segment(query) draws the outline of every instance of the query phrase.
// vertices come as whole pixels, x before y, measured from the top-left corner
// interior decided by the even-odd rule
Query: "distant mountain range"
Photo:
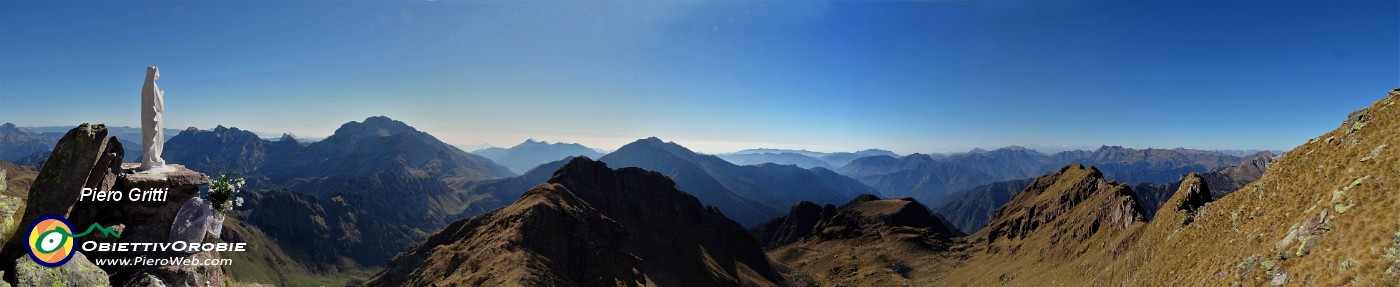
[[[828,169],[832,169],[846,165],[856,158],[872,156],[884,156],[899,157],[899,155],[886,150],[870,149],[854,152],[840,152],[832,153],[785,149],[757,148],[759,149],[748,149],[726,154],[716,154],[720,157],[737,165],[753,165],[765,163],[772,163],[790,165],[795,165],[805,168],[811,168],[820,167]]]
[[[805,200],[824,204],[844,202],[860,194],[877,192],[866,185],[823,168],[806,169],[790,165],[768,164],[749,166],[739,166],[712,155],[699,154],[672,142],[666,142],[654,137],[629,143],[600,159],[613,167],[638,167],[659,172],[675,180],[678,188],[694,195],[706,204],[716,206],[728,216],[748,227],[780,215],[783,208],[797,202]]]
[[[1029,149],[1014,146],[1005,148],[947,155],[940,158],[916,153],[902,158],[884,157],[867,157],[857,159],[836,171],[870,185],[888,196],[912,197],[938,206],[951,194],[981,185],[999,181],[1033,177],[1052,172],[1058,167],[1074,163],[1094,165],[1102,170],[1107,178],[1131,184],[1169,182],[1178,180],[1182,175],[1193,172],[1203,173],[1239,163],[1241,158],[1216,152],[1186,149],[1146,149],[1140,150],[1115,146],[1104,146],[1094,151],[1069,151],[1046,155]]]
[[[1026,188],[1031,179],[1016,179],[990,183],[953,194],[944,202],[933,207],[934,211],[948,219],[956,228],[966,233],[973,233],[983,228],[995,210],[1008,202],[1010,197]],[[1276,156],[1272,152],[1264,151],[1244,158],[1240,164],[1219,169],[1198,175],[1211,184],[1211,198],[1220,198],[1241,188],[1246,184],[1260,178],[1267,167]],[[1139,202],[1145,210],[1156,210],[1179,189],[1181,178],[1169,182],[1157,183],[1139,183],[1132,187],[1137,194]],[[1154,213],[1144,214],[1148,220],[1153,219]]]
[[[57,127],[40,127],[34,128],[18,127],[11,123],[0,124],[0,161],[6,161],[21,165],[37,165],[43,162],[47,158],[59,139],[73,127],[65,127],[61,129]],[[143,153],[140,143],[140,130],[136,128],[122,127],[109,128],[109,136],[114,136],[122,143],[124,152],[123,160],[129,162],[138,161]],[[167,138],[172,136],[174,130],[167,129]]]
[[[523,173],[539,165],[575,156],[586,156],[592,158],[599,158],[604,154],[577,143],[551,143],[544,141],[536,141],[528,138],[526,141],[510,148],[504,148],[494,147],[475,150],[470,153],[485,157],[508,168],[515,173]]]
[[[458,190],[463,182],[495,179],[514,176],[508,169],[482,157],[459,150],[405,124],[385,117],[369,117],[365,121],[346,123],[324,140],[306,144],[288,135],[276,141],[265,140],[248,131],[220,126],[210,130],[186,129],[166,143],[165,159],[170,163],[185,165],[191,169],[212,175],[231,170],[248,179],[248,188],[258,190],[249,199],[249,207],[240,211],[248,223],[259,228],[278,241],[304,248],[286,248],[297,259],[319,266],[379,266],[400,250],[394,246],[408,246],[459,217],[472,200]],[[336,238],[326,234],[351,237]],[[302,253],[295,250],[317,250]]]

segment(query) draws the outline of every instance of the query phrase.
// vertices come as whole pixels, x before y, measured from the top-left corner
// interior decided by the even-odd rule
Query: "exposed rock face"
[[[166,201],[78,202],[67,217],[77,226],[86,226],[92,223],[100,223],[104,226],[124,226],[120,238],[112,241],[137,243],[146,242],[172,242],[177,239],[170,238],[171,228],[181,207],[188,201],[198,196],[199,186],[208,184],[210,179],[207,175],[189,170],[180,165],[170,164],[164,166],[170,171],[154,172],[136,172],[141,166],[136,163],[122,163],[122,171],[112,189],[127,191],[138,188],[144,191],[166,190]],[[220,268],[205,268],[211,271],[197,272],[193,266],[172,265],[149,268],[145,266],[102,266],[111,274],[114,282],[126,282],[135,278],[144,278],[146,273],[160,274],[152,277],[159,282],[182,282],[192,276],[203,278],[218,276]],[[188,255],[183,254],[147,252],[94,252],[88,255],[94,259],[109,258],[133,258],[143,256],[150,258],[164,258]],[[193,255],[197,257],[218,258],[217,252],[206,252]]]
[[[79,200],[79,194],[83,188],[97,188],[110,191],[116,180],[116,174],[120,172],[120,162],[123,152],[121,144],[114,139],[108,137],[105,125],[99,124],[92,125],[82,124],[68,132],[59,142],[41,168],[38,176],[29,191],[24,214],[18,222],[23,225],[33,221],[41,215],[48,214],[68,215],[70,208]],[[0,262],[6,270],[11,270],[15,259],[25,255],[24,243],[14,240],[6,243]]]
[[[752,232],[771,251],[769,256],[793,269],[794,284],[825,286],[863,285],[868,286],[923,286],[934,284],[931,274],[939,273],[949,265],[943,263],[952,257],[940,255],[950,249],[953,231],[932,215],[922,204],[910,198],[882,199],[867,193],[839,207],[829,205],[821,207],[805,202],[795,205],[789,214],[756,227]]]
[[[180,207],[187,201],[198,196],[198,186],[210,182],[206,175],[188,170],[178,165],[168,165],[168,171],[136,172],[137,163],[122,164],[124,152],[122,144],[113,137],[107,137],[105,126],[83,124],[69,131],[48,157],[28,192],[23,219],[19,223],[31,222],[40,215],[54,214],[66,217],[77,229],[96,223],[121,230],[119,238],[109,238],[102,235],[88,235],[78,240],[154,243],[171,242],[170,234],[171,226]],[[106,284],[109,279],[119,282],[128,282],[132,278],[159,285],[174,282],[187,282],[190,278],[215,279],[213,285],[223,285],[221,268],[197,268],[193,266],[100,266],[106,270],[96,268],[85,258],[133,258],[139,256],[154,258],[165,258],[186,255],[133,252],[98,252],[80,253],[60,269],[73,267],[78,277],[45,271],[45,275],[35,275],[25,271],[26,251],[22,239],[7,242],[2,262],[21,265],[6,265],[4,269],[17,271],[6,275],[6,280],[24,285],[64,282],[79,285]],[[103,191],[118,190],[126,192],[138,188],[145,192],[166,191],[165,201],[79,201],[81,192],[85,187]],[[219,258],[218,252],[205,252],[192,255],[199,259]],[[101,278],[100,282],[85,278],[94,276]]]
[[[736,223],[725,217],[712,207],[703,207],[695,197],[675,189],[675,183],[660,174],[635,168],[611,169],[601,162],[579,157],[562,166],[547,183],[536,186],[511,205],[499,210],[456,222],[412,249],[395,257],[386,269],[367,284],[373,286],[428,285],[492,285],[669,286],[776,286],[784,282],[753,239]]]
[[[1244,187],[1248,184],[1262,177],[1269,166],[1278,156],[1266,150],[1244,158],[1240,164],[1235,165],[1207,173],[1202,174],[1205,181],[1210,185],[1212,198],[1220,198]]]
[[[1156,216],[1154,220],[1175,220],[1181,222],[1182,225],[1190,224],[1194,219],[1196,212],[1202,208],[1207,203],[1213,200],[1211,196],[1211,191],[1205,179],[1200,175],[1195,173],[1191,173],[1183,178],[1178,191],[1164,203],[1162,209],[1156,211]],[[1175,216],[1167,216],[1167,213],[1179,214]]]
[[[837,211],[835,206],[829,204],[824,206],[806,201],[802,201],[794,205],[787,214],[755,227],[752,232],[757,240],[767,249],[771,249],[797,242],[816,233],[815,228],[823,221],[829,219],[835,215]]]
[[[573,158],[569,158],[540,165],[523,173],[519,176],[507,178],[478,181],[465,181],[459,189],[468,191],[466,207],[462,212],[461,216],[473,216],[488,212],[509,205],[534,186],[546,182],[552,177],[553,173]]]
[[[1400,183],[1400,153],[1389,147],[1400,143],[1400,115],[1400,88],[1368,107],[1349,116],[1342,126],[1295,148],[1270,163],[1262,177],[1236,191],[1208,203],[1202,204],[1216,186],[1206,174],[1184,177],[1178,188],[1164,203],[1151,222],[1132,224],[1123,230],[1100,228],[1100,232],[1086,239],[1053,241],[1060,234],[1075,234],[1084,218],[1103,218],[1077,208],[1062,213],[1023,234],[1020,240],[1002,239],[985,244],[988,250],[1012,250],[1010,243],[1018,242],[1025,247],[1011,257],[1011,252],[977,252],[948,274],[943,284],[972,286],[1065,284],[1070,286],[1121,285],[1205,286],[1324,285],[1397,286],[1400,277],[1400,216],[1400,193],[1395,192]],[[1110,211],[1116,204],[1090,204],[1088,199],[1078,205]],[[1019,206],[1020,194],[1007,207]]]
[[[774,219],[755,228],[753,232],[764,246],[771,249],[805,240],[820,241],[865,238],[879,238],[896,233],[906,233],[924,235],[919,240],[945,241],[955,233],[931,214],[925,206],[910,198],[881,199],[873,195],[865,194],[838,208],[829,204],[824,207],[808,202],[801,202],[793,206],[789,214]]]
[[[110,286],[108,274],[90,261],[82,252],[75,251],[73,258],[63,265],[55,268],[44,267],[37,264],[28,256],[23,256],[15,261],[14,277],[17,279],[16,286]]]
[[[251,191],[245,196],[246,204],[236,212],[240,218],[264,231],[269,237],[276,239],[293,261],[304,263],[315,271],[324,272],[357,268],[362,265],[383,264],[400,249],[388,247],[413,245],[413,235],[404,227],[407,223],[394,221],[403,219],[379,217],[367,210],[353,205],[343,198],[323,199],[284,189],[262,191]]]
[[[1038,246],[1046,249],[1060,242],[1076,242],[1086,239],[1103,229],[1127,229],[1131,224],[1144,221],[1144,212],[1138,204],[1135,193],[1126,185],[1107,181],[1097,168],[1074,164],[1063,168],[1059,172],[1038,178],[1003,207],[999,208],[985,230],[988,243],[993,245],[987,250],[994,252],[1005,249],[1013,252],[1021,247],[1017,240],[1025,238],[1038,229],[1047,228],[1057,231],[1048,235],[1049,246]],[[1009,243],[1004,246],[995,244],[1000,242]]]

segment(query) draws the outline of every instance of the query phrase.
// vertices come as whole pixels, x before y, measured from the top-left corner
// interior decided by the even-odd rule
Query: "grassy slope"
[[[257,228],[232,218],[227,218],[224,224],[224,233],[236,233],[236,238],[248,244],[246,252],[225,252],[220,255],[224,258],[230,258],[234,261],[233,265],[225,266],[224,271],[234,282],[249,283],[269,283],[279,286],[344,286],[351,283],[360,282],[372,275],[376,270],[354,269],[328,273],[318,273],[311,271],[302,264],[294,261],[270,238]]]
[[[1395,92],[1368,108],[1368,121],[1358,129],[1349,124],[1296,148],[1276,162],[1260,180],[1235,193],[1205,206],[1192,224],[1184,226],[1168,217],[1148,223],[1139,223],[1117,232],[1102,232],[1078,244],[1068,244],[1050,252],[997,256],[974,250],[971,257],[949,275],[948,285],[978,285],[1002,283],[1013,285],[1125,285],[1174,286],[1230,285],[1237,282],[1246,285],[1267,284],[1274,280],[1306,285],[1392,285],[1400,283],[1394,251],[1400,241],[1400,171],[1400,106],[1393,105],[1400,97]]]

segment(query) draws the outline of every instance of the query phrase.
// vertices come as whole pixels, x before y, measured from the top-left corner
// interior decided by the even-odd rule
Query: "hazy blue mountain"
[[[0,161],[5,161],[14,162],[21,165],[26,165],[20,161],[24,158],[37,153],[49,153],[57,142],[63,135],[58,133],[48,134],[43,134],[27,128],[20,128],[10,123],[6,123],[0,126]]]
[[[679,189],[694,195],[706,204],[716,206],[728,216],[747,226],[759,223],[781,214],[781,210],[797,202],[805,200],[820,203],[842,203],[862,193],[876,193],[874,189],[825,169],[805,169],[790,165],[766,164],[750,166],[739,166],[712,155],[701,155],[672,142],[665,142],[653,137],[630,143],[605,156],[601,160],[614,167],[636,167],[659,172],[675,180]]]
[[[42,127],[36,128],[18,127],[11,123],[0,125],[0,161],[8,161],[20,165],[39,165],[51,154],[51,150],[71,127],[65,127],[61,129],[57,127]],[[130,128],[118,127],[109,129],[109,136],[116,136],[123,146],[124,151],[123,162],[138,162],[142,154],[142,148],[140,144],[139,129],[136,136],[129,135]],[[113,132],[114,130],[129,132],[120,134]]]
[[[1241,158],[1216,152],[1186,149],[1134,149],[1117,146],[1103,146],[1093,151],[1069,151],[1046,155],[1017,145],[993,150],[977,149],[969,152],[953,154],[940,158],[910,155],[901,160],[889,156],[862,157],[836,170],[840,173],[859,180],[891,196],[909,196],[934,205],[940,204],[946,195],[991,182],[1034,177],[1054,172],[1064,166],[1076,163],[1095,166],[1104,173],[1105,178],[1130,184],[1173,182],[1191,172],[1204,173],[1239,163]]]
[[[1033,179],[1025,178],[991,183],[962,191],[952,195],[942,203],[932,207],[933,211],[947,220],[954,227],[966,234],[973,234],[982,229],[991,219],[996,209],[1007,203],[1013,195],[1026,188]]]
[[[948,163],[975,169],[999,179],[1026,178],[1036,177],[1059,168],[1062,164],[1051,164],[1046,156],[1036,151],[1016,146],[1011,146],[992,150],[986,150],[955,154],[949,155],[939,160]]]
[[[759,153],[725,154],[715,155],[721,158],[737,165],[755,165],[767,163],[790,165],[794,165],[804,168],[816,168],[818,167],[830,169],[834,167],[824,161],[807,155],[796,153],[785,152],[783,153]]]
[[[117,137],[126,141],[135,142],[141,142],[142,131],[140,127],[112,126],[108,126],[109,135]],[[38,133],[58,133],[60,136],[74,127],[71,126],[44,126],[40,127],[26,127]],[[163,135],[167,141],[182,131],[179,129],[165,128]]]
[[[747,149],[734,152],[729,154],[763,154],[767,153],[776,154],[789,153],[798,154],[815,158],[831,154],[831,153],[811,151],[807,150],[784,149],[764,148],[757,148],[753,149]]]
[[[523,173],[542,164],[557,161],[568,157],[579,156],[587,156],[591,158],[597,158],[603,155],[595,150],[577,143],[551,143],[544,141],[536,141],[528,138],[525,142],[509,148],[502,148],[496,147],[480,149],[470,152],[489,159],[508,168],[515,173]]]
[[[873,149],[864,150],[855,152],[841,152],[833,153],[819,157],[822,160],[834,167],[841,167],[846,165],[857,158],[873,156],[887,156],[896,158],[900,157],[899,155],[887,150]]]
[[[839,173],[856,179],[878,190],[889,197],[911,197],[923,202],[935,205],[954,192],[999,180],[977,169],[938,161],[927,155],[917,153],[899,158],[884,156],[876,156],[859,158],[838,170]]]
[[[1025,188],[1030,179],[1016,179],[991,183],[976,187],[957,193],[941,204],[935,205],[934,211],[942,215],[956,227],[969,234],[976,232],[985,226],[994,211],[1009,200],[1011,196]],[[1206,173],[1199,173],[1208,184],[1213,198],[1219,198],[1243,188],[1247,184],[1260,178],[1267,167],[1276,156],[1271,152],[1263,151],[1245,158],[1236,165],[1217,169]],[[1144,210],[1156,210],[1178,190],[1181,179],[1187,174],[1183,174],[1174,179],[1157,183],[1144,182],[1135,184],[1132,188],[1136,193]],[[1150,211],[1145,217],[1150,219],[1155,216]]]
[[[1072,163],[1079,163],[1095,166],[1104,173],[1105,178],[1129,184],[1168,182],[1177,181],[1182,176],[1192,172],[1203,173],[1241,163],[1241,158],[1217,152],[1179,148],[1173,149],[1135,149],[1118,146],[1103,146],[1094,151],[1070,151],[1058,153],[1049,156],[1051,166]]]
[[[548,181],[557,170],[574,157],[570,157],[560,160],[540,165],[514,177],[462,182],[458,189],[464,194],[464,207],[458,217],[474,216],[494,210],[510,204],[521,196],[524,192],[537,185]]]

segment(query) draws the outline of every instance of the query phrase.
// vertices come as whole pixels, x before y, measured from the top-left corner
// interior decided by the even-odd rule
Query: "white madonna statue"
[[[141,96],[141,115],[143,154],[140,170],[158,169],[164,167],[165,163],[161,157],[163,146],[163,92],[157,86],[155,82],[160,76],[158,68],[154,66],[148,66],[147,72]]]

